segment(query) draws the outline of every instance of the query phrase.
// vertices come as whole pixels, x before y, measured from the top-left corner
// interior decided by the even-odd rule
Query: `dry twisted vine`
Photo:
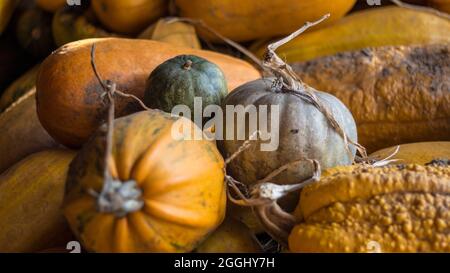
[[[353,157],[349,145],[354,145],[364,159],[367,156],[365,148],[356,142],[348,138],[346,134],[335,118],[331,111],[319,100],[315,94],[315,90],[303,83],[303,82],[297,75],[292,68],[277,55],[275,51],[281,46],[287,43],[297,37],[312,26],[319,24],[331,16],[327,14],[318,20],[313,22],[308,22],[298,30],[286,37],[278,41],[268,45],[267,51],[264,58],[263,65],[271,71],[281,82],[283,91],[294,95],[312,104],[320,111],[321,111],[335,131],[343,138],[345,146],[351,159]]]
[[[97,207],[100,212],[111,213],[115,214],[118,217],[123,217],[130,213],[141,209],[144,204],[141,198],[142,193],[140,189],[137,188],[137,182],[132,180],[123,182],[113,177],[109,168],[112,157],[113,138],[115,111],[115,97],[116,95],[128,98],[132,98],[138,101],[144,109],[148,110],[149,108],[145,106],[145,104],[136,97],[132,95],[124,93],[118,90],[116,84],[109,80],[103,81],[98,71],[95,60],[95,52],[96,46],[94,42],[91,48],[91,65],[96,77],[104,91],[101,97],[106,98],[108,110],[107,112],[106,133],[106,144],[104,158],[103,187],[100,193],[98,193],[92,190],[90,192],[97,200]]]
[[[242,144],[238,150],[225,160],[225,168],[224,166],[225,177],[228,185],[227,192],[229,200],[238,205],[246,207],[251,207],[254,213],[266,231],[273,238],[280,243],[286,245],[289,233],[296,223],[295,217],[283,210],[276,201],[292,192],[298,191],[306,186],[319,180],[321,173],[320,165],[318,161],[305,158],[302,158],[279,167],[264,178],[248,188],[240,182],[236,180],[231,176],[226,173],[226,166],[240,154],[251,146],[251,142],[260,133],[256,131]],[[313,175],[308,179],[297,184],[287,185],[280,185],[268,182],[290,167],[305,161],[310,162],[313,166],[314,170]],[[230,191],[231,188],[238,198],[235,198]],[[242,191],[238,186],[245,187]]]

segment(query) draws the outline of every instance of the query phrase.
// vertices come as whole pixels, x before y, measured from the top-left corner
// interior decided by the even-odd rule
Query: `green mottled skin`
[[[159,109],[170,113],[173,107],[177,105],[185,105],[189,107],[191,111],[191,116],[193,116],[194,110],[194,97],[202,97],[202,103],[203,109],[209,105],[220,105],[227,94],[227,84],[223,73],[218,66],[202,58],[191,55],[180,55],[165,62],[156,68],[151,74],[147,81],[145,94],[144,98],[145,102],[149,107]],[[189,60],[193,63],[189,68],[184,67]]]

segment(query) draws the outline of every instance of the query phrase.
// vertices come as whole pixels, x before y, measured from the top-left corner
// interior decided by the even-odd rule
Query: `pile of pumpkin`
[[[1,65],[0,88],[25,69],[34,66],[1,92],[0,108],[0,252],[37,252],[55,248],[65,251],[66,242],[77,240],[89,252],[250,252],[279,251],[302,252],[368,252],[374,241],[385,252],[450,252],[450,25],[448,0],[407,1],[423,5],[419,8],[392,6],[370,7],[352,0],[258,0],[99,0],[83,1],[81,6],[68,7],[65,0],[7,0],[0,3],[0,46]],[[169,114],[173,106],[183,103],[192,109],[194,97],[201,97],[206,105],[280,105],[279,146],[275,151],[261,151],[264,141],[248,128],[235,127],[234,135],[245,134],[244,140],[192,140],[189,134],[174,140],[173,129],[178,123],[196,129],[205,124]],[[328,12],[331,17],[288,42],[272,43],[300,28],[306,21],[315,21]],[[251,66],[255,56],[263,61]],[[230,41],[242,42],[246,50]]]

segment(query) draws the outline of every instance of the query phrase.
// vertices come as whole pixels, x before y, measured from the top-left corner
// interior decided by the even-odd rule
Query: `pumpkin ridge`
[[[207,227],[216,222],[208,222],[203,215],[198,214],[198,210],[193,209],[184,209],[179,207],[175,205],[166,204],[159,201],[152,199],[154,200],[146,200],[144,210],[148,213],[154,217],[164,221],[172,222],[188,227],[195,227],[200,228]]]
[[[165,244],[164,245],[164,249],[171,249],[167,239],[163,237],[163,233],[157,231],[157,230],[152,223],[154,220],[152,216],[148,216],[143,214],[141,210],[130,215],[130,218],[132,222],[132,227],[136,230],[139,237],[144,239],[144,246],[149,244],[153,245],[158,244],[161,248],[161,243]]]

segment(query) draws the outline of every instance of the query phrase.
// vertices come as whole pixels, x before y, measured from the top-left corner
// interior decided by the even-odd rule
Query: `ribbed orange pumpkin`
[[[190,252],[211,232],[223,221],[225,211],[226,197],[223,166],[224,162],[212,141],[201,140],[175,139],[171,133],[176,124],[194,126],[190,120],[183,118],[177,118],[157,110],[152,110],[134,114],[115,120],[113,150],[109,169],[120,194],[104,195],[103,171],[104,161],[104,145],[103,130],[99,130],[85,146],[71,164],[66,187],[67,192],[64,207],[65,214],[72,229],[87,250],[93,252]],[[121,206],[109,207],[108,196],[126,201]],[[130,203],[143,205],[130,210]],[[95,198],[93,192],[102,193]]]

